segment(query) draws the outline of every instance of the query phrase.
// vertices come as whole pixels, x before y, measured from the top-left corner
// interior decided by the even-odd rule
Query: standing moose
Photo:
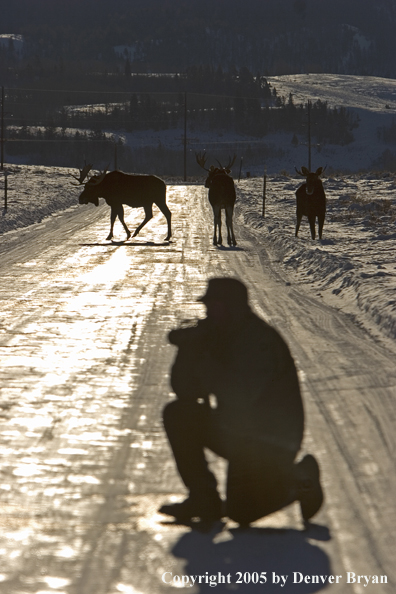
[[[196,155],[196,161],[204,170],[208,172],[208,176],[205,182],[205,187],[209,189],[208,196],[214,215],[214,226],[213,245],[222,245],[221,226],[221,212],[224,208],[225,213],[227,232],[227,242],[229,246],[235,246],[237,245],[233,229],[233,213],[236,196],[234,181],[230,175],[231,168],[236,159],[236,155],[231,159],[230,157],[228,163],[224,168],[218,160],[220,168],[212,165],[208,170],[205,166],[206,160],[206,153]]]
[[[316,216],[318,219],[318,229],[319,239],[322,239],[322,232],[325,218],[326,206],[326,198],[322,183],[319,176],[325,171],[321,166],[314,172],[310,172],[306,167],[302,167],[300,171],[295,167],[298,174],[306,178],[306,182],[299,187],[296,192],[296,214],[297,218],[296,225],[295,236],[297,236],[301,221],[303,216],[307,216],[310,227],[312,239],[315,239],[315,226]]]
[[[153,175],[144,175],[128,174],[118,171],[107,172],[107,167],[100,175],[95,175],[84,181],[93,165],[86,165],[80,172],[79,177],[73,176],[80,184],[85,186],[79,198],[79,204],[85,204],[92,203],[97,206],[99,205],[99,197],[103,197],[111,209],[111,226],[107,240],[111,240],[113,236],[113,228],[117,215],[129,239],[131,234],[124,220],[124,210],[123,205],[127,205],[133,208],[143,207],[145,212],[145,218],[133,233],[134,238],[153,216],[152,207],[155,203],[167,219],[168,233],[165,239],[169,240],[171,236],[171,213],[166,203],[166,183],[158,177]]]

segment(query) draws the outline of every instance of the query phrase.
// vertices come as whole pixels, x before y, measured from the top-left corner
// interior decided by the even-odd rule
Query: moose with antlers
[[[306,178],[306,182],[299,187],[296,192],[296,218],[297,216],[295,235],[297,237],[301,221],[303,216],[307,216],[310,227],[312,239],[315,239],[315,225],[316,217],[318,220],[318,229],[319,239],[321,239],[325,219],[326,205],[326,198],[322,182],[319,177],[324,171],[323,167],[319,167],[315,172],[310,172],[305,166],[299,170],[295,168],[298,174]]]
[[[117,215],[129,239],[131,234],[124,220],[124,204],[133,208],[143,207],[145,212],[145,218],[132,234],[134,238],[153,216],[152,208],[155,203],[167,219],[168,231],[165,240],[169,240],[172,234],[171,229],[171,213],[166,203],[166,183],[158,177],[153,175],[146,175],[128,174],[118,171],[107,172],[107,167],[101,174],[92,176],[85,181],[93,165],[85,165],[81,171],[79,177],[73,176],[80,184],[85,186],[79,198],[79,204],[86,204],[91,203],[98,207],[100,197],[103,197],[111,209],[110,221],[111,220],[110,232],[106,240],[111,240],[113,236],[113,228]]]
[[[231,159],[230,157],[228,164],[224,166],[218,161],[220,167],[215,167],[212,165],[208,170],[205,166],[206,162],[206,153],[200,154],[196,154],[196,161],[204,170],[208,172],[208,176],[205,182],[205,187],[209,189],[208,195],[209,201],[212,207],[214,216],[214,228],[213,245],[222,245],[221,226],[221,212],[224,208],[225,213],[227,232],[227,242],[229,246],[235,246],[237,245],[233,229],[233,214],[236,195],[234,182],[230,174],[232,166],[236,159],[236,155]]]

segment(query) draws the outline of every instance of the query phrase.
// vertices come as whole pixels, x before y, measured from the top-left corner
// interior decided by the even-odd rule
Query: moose
[[[322,232],[324,224],[326,208],[326,198],[322,182],[319,176],[326,170],[320,167],[314,172],[310,172],[305,166],[299,170],[295,168],[298,174],[306,178],[306,182],[299,187],[296,192],[296,223],[295,236],[297,237],[301,221],[303,216],[307,216],[310,227],[312,239],[315,239],[315,222],[317,216],[318,222],[318,231],[319,239],[322,239]]]
[[[145,218],[132,234],[134,238],[153,216],[152,208],[155,203],[167,219],[168,231],[165,240],[169,240],[172,234],[171,229],[171,213],[166,203],[166,185],[164,181],[155,175],[129,174],[118,171],[107,172],[107,168],[98,175],[93,175],[85,181],[93,165],[86,165],[80,171],[79,177],[72,175],[79,183],[73,185],[84,185],[84,189],[79,198],[79,204],[86,204],[91,203],[98,207],[100,197],[103,197],[111,209],[110,219],[111,223],[110,230],[107,240],[112,240],[115,220],[118,217],[129,239],[131,234],[124,220],[124,204],[133,208],[143,207],[145,212]]]
[[[205,182],[205,187],[209,189],[208,196],[214,215],[214,226],[213,245],[222,245],[221,224],[221,210],[225,209],[225,215],[227,231],[227,242],[229,246],[235,246],[237,245],[233,229],[233,214],[236,195],[234,182],[230,174],[232,166],[236,159],[236,154],[231,160],[231,156],[227,165],[223,167],[218,160],[219,168],[212,165],[208,170],[205,166],[206,162],[206,152],[196,154],[196,161],[201,168],[209,173]]]

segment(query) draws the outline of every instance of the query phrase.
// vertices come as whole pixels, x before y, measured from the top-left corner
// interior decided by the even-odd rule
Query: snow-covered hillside
[[[355,141],[345,146],[327,145],[315,146],[312,138],[312,167],[328,165],[333,171],[347,172],[358,172],[375,168],[375,162],[386,149],[396,150],[396,146],[384,143],[378,137],[378,128],[390,126],[396,117],[396,80],[377,77],[371,77],[329,74],[301,74],[270,77],[266,80],[277,90],[278,95],[288,97],[292,92],[294,104],[298,104],[316,100],[326,101],[330,107],[344,107],[356,113],[360,119],[359,127],[353,131]],[[268,170],[275,172],[283,169],[294,172],[294,165],[307,164],[307,147],[303,144],[307,139],[300,138],[301,145],[295,148],[291,146],[289,136],[284,138],[273,136],[269,139],[277,147],[282,147],[287,153],[282,165],[271,161]],[[315,121],[311,123],[312,137],[315,135]]]
[[[378,136],[378,128],[389,127],[396,118],[396,80],[376,77],[328,74],[301,74],[270,77],[266,79],[276,91],[278,96],[288,98],[291,92],[295,105],[306,104],[309,99],[313,103],[319,100],[328,103],[329,107],[336,108],[345,107],[359,117],[359,127],[353,130],[354,141],[347,145],[315,144],[315,121],[311,121],[312,157],[312,168],[327,165],[329,170],[340,173],[349,173],[379,169],[376,163],[386,149],[396,153],[396,145],[384,143]],[[226,132],[220,134],[215,131],[201,131],[195,129],[188,131],[188,150],[194,155],[195,151],[207,150],[207,156],[218,157],[219,152],[232,151],[244,157],[243,175],[248,171],[253,175],[263,175],[265,166],[269,174],[283,171],[294,173],[294,166],[308,165],[307,135],[298,136],[299,146],[292,144],[293,133],[270,134],[261,138],[233,134]],[[174,150],[183,150],[183,129],[156,131],[139,131],[117,135],[129,146],[134,149],[160,146]],[[259,166],[250,163],[247,148],[253,153],[259,147],[268,146],[268,159]],[[234,177],[237,172],[235,167]]]
[[[332,106],[362,109],[378,113],[387,113],[390,109],[395,116],[396,110],[396,80],[378,77],[329,74],[296,74],[270,77],[266,78],[268,82],[277,89],[279,95],[293,94],[295,103],[300,103],[310,99],[314,101],[318,100],[327,101]]]

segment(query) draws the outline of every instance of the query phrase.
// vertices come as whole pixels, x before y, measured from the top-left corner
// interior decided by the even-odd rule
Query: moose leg
[[[106,239],[107,240],[111,240],[113,237],[113,232],[114,224],[118,214],[117,209],[113,206],[111,206],[110,222],[111,222],[110,230],[109,234]]]
[[[314,241],[316,234],[315,230],[315,226],[316,216],[312,215],[309,215],[308,218],[311,232],[311,236]]]
[[[232,245],[235,246],[237,245],[233,229],[233,207],[226,207],[225,211],[227,230],[227,239],[228,245]]]
[[[125,231],[127,235],[127,240],[130,238],[131,234],[125,222],[124,217],[124,209],[122,204],[118,207],[117,208],[117,214],[120,221],[123,226]]]
[[[222,243],[221,228],[221,209],[217,206],[213,208],[214,216],[214,228],[213,245],[221,245]],[[218,234],[217,232],[218,229]]]
[[[167,221],[168,227],[168,233],[165,239],[167,241],[171,238],[172,234],[171,227],[171,213],[165,201],[163,202],[156,202],[156,204],[161,211],[164,215]]]
[[[319,227],[318,231],[319,235],[319,239],[322,239],[322,232],[324,224],[325,218],[325,214],[318,216],[318,227]]]
[[[152,209],[152,204],[150,204],[144,207],[145,213],[145,218],[143,221],[137,228],[133,234],[134,238],[140,231],[150,220],[153,216]]]
[[[302,216],[304,215],[297,213],[297,217],[295,233],[295,237],[297,237],[301,222],[302,218]]]

